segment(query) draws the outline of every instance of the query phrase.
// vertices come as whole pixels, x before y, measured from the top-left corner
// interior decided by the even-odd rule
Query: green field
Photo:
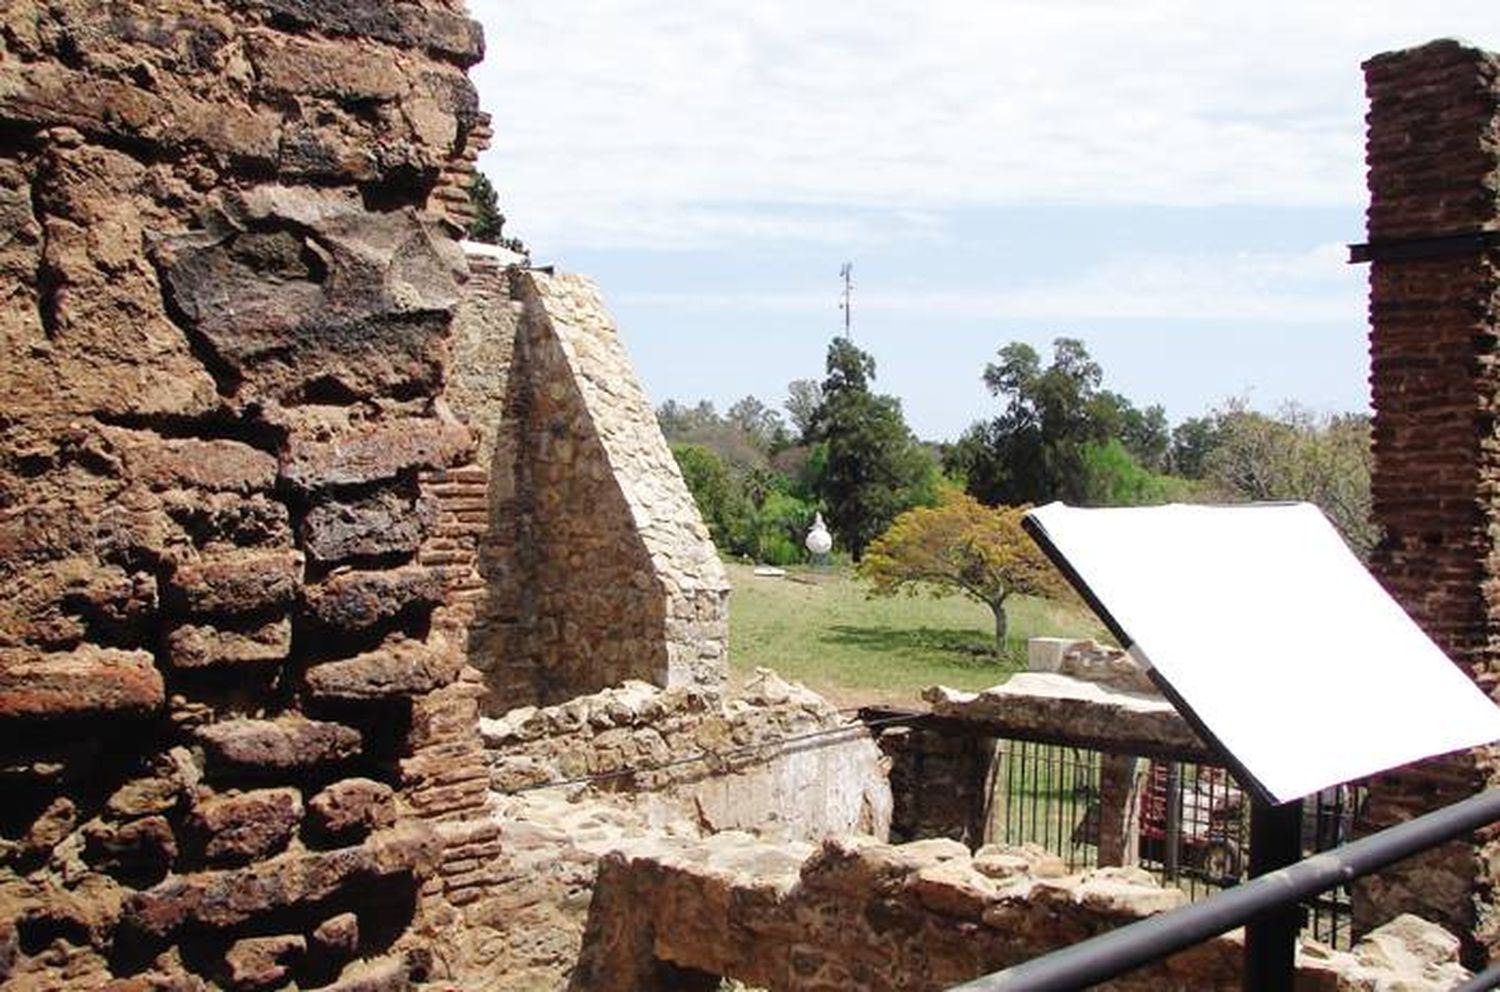
[[[971,690],[996,685],[1024,666],[1027,637],[1057,635],[1103,637],[1103,627],[1083,608],[1030,597],[1014,596],[1009,605],[1010,630],[1005,652],[996,652],[990,610],[962,596],[869,598],[864,585],[842,570],[793,569],[783,578],[756,576],[749,565],[727,564],[733,590],[730,600],[730,659],[735,678],[742,679],[761,666],[804,683],[846,706],[869,702],[914,703],[923,687],[938,684]]]

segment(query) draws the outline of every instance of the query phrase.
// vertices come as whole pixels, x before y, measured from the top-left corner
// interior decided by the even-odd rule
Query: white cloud
[[[1280,325],[1345,322],[1362,312],[1365,271],[1347,266],[1345,246],[1332,244],[1294,253],[1240,253],[1228,255],[1137,254],[1114,257],[1094,267],[1024,285],[998,289],[934,289],[927,283],[912,292],[861,292],[856,297],[856,309],[928,318],[938,316],[971,320],[1027,320],[1046,321],[1131,319],[1252,321]],[[756,310],[786,313],[818,313],[830,309],[828,292],[791,292],[767,289],[750,292],[622,292],[613,301],[621,306],[700,310]]]
[[[486,25],[491,55],[475,73],[484,104],[496,117],[496,143],[484,165],[501,187],[514,226],[547,251],[566,246],[686,246],[756,239],[840,240],[893,237],[865,219],[844,228],[799,220],[791,208],[923,210],[1044,203],[1349,205],[1363,199],[1361,59],[1381,50],[1466,31],[1476,43],[1497,45],[1493,0],[1388,0],[1209,4],[1187,0],[966,2],[815,4],[790,0],[659,2],[644,0],[471,0],[471,9]]]

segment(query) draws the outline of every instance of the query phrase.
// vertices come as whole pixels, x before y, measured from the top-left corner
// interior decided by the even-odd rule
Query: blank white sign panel
[[[1274,802],[1280,803],[1418,759],[1500,740],[1500,709],[1455,666],[1373,579],[1317,508],[1305,503],[1086,509],[1052,503],[1029,513],[1042,542],[1104,610],[1143,660]]]

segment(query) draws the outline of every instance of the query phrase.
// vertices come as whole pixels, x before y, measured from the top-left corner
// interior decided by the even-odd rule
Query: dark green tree
[[[1134,469],[1150,474],[1165,468],[1169,443],[1165,414],[1158,405],[1138,410],[1122,395],[1101,388],[1103,372],[1078,339],[1055,339],[1051,364],[1044,366],[1035,348],[1017,341],[1000,348],[997,361],[986,365],[982,381],[1005,405],[998,417],[971,426],[947,452],[944,467],[953,476],[964,479],[967,492],[989,505],[1014,505],[1062,499],[1074,503],[1100,502],[1104,492],[1148,492],[1149,486],[1113,482],[1136,473],[1119,461],[1122,457],[1134,463]]]
[[[875,360],[845,337],[836,337],[829,346],[820,407],[813,419],[813,434],[826,445],[826,458],[818,493],[827,509],[827,521],[836,538],[859,560],[866,546],[902,512],[916,505],[930,505],[936,497],[936,471],[931,457],[909,431],[897,398],[871,393],[869,386],[875,377]]]
[[[529,255],[529,251],[519,238],[504,236],[505,215],[499,209],[497,191],[484,173],[476,170],[470,183],[469,190],[470,202],[476,213],[466,233],[470,240],[503,247],[522,255]]]

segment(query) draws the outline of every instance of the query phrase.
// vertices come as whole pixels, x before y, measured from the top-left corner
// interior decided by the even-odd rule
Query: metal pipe
[[[1400,860],[1500,820],[1500,788],[1486,792],[1252,880],[1197,903],[1134,923],[1000,972],[954,987],[949,992],[1061,992],[1095,985],[1245,924],[1252,917],[1371,873]]]

